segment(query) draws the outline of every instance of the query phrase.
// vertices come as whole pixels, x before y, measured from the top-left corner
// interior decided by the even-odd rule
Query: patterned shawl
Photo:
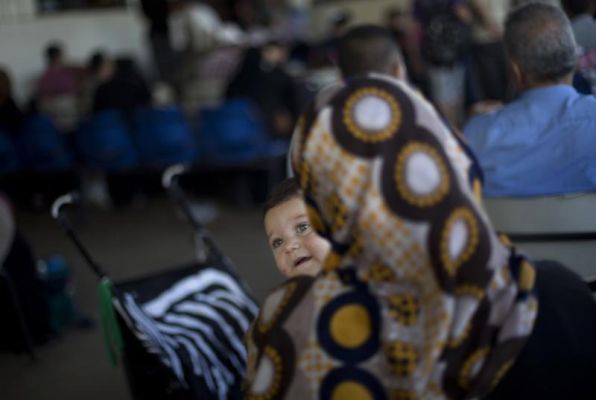
[[[315,229],[332,242],[332,252],[325,261],[324,272],[315,278],[301,277],[287,281],[270,293],[248,338],[249,358],[246,393],[248,399],[411,399],[480,398],[487,394],[508,371],[532,330],[539,304],[533,292],[535,273],[533,266],[514,252],[506,238],[497,236],[480,204],[478,167],[462,142],[444,124],[428,102],[402,82],[380,75],[371,75],[325,90],[301,119],[293,141],[292,163],[304,191],[310,219]]]

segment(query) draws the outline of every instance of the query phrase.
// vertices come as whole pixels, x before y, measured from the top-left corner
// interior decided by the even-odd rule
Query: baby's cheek
[[[325,239],[317,235],[312,238],[312,247],[316,250],[317,254],[321,260],[326,256],[330,249],[330,243]]]

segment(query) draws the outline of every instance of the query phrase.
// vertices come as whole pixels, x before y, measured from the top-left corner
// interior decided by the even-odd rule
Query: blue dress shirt
[[[481,165],[485,177],[484,195],[492,197],[505,196],[538,196],[590,191],[596,190],[596,96],[579,94],[570,86],[562,84],[534,89],[523,92],[519,98],[497,111],[476,116],[469,121],[464,128],[464,134]]]

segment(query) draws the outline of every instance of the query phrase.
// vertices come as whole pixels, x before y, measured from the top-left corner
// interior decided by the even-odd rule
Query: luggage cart
[[[121,360],[134,399],[241,399],[241,384],[246,364],[246,353],[243,337],[258,312],[257,305],[229,260],[220,252],[208,231],[193,215],[189,202],[177,179],[186,170],[180,165],[168,168],[162,176],[162,182],[168,193],[195,229],[197,254],[195,260],[186,265],[170,268],[156,274],[122,282],[112,282],[108,274],[95,260],[76,234],[65,212],[66,206],[77,202],[77,195],[72,193],[59,197],[52,206],[52,215],[60,224],[100,281],[99,287],[102,327],[109,354],[114,362]]]

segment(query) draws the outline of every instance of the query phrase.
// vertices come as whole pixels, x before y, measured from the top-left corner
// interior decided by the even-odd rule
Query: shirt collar
[[[547,99],[552,97],[550,96],[564,97],[568,97],[577,94],[576,90],[572,86],[565,84],[555,84],[557,85],[552,85],[530,89],[525,91],[521,94],[520,98],[526,100],[530,100]]]

